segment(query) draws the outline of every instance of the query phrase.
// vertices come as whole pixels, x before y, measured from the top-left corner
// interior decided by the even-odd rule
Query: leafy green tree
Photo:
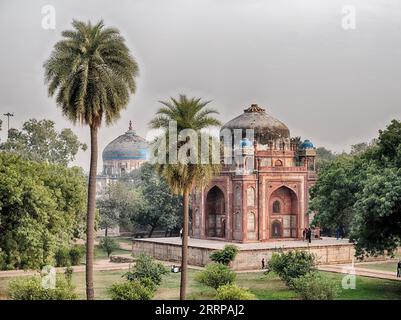
[[[311,191],[311,200],[310,209],[317,212],[313,223],[321,226],[338,227],[344,224],[350,231],[350,238],[355,244],[357,256],[361,257],[385,253],[392,254],[397,246],[401,245],[401,183],[400,179],[401,173],[400,169],[401,163],[401,122],[394,120],[384,130],[380,130],[378,138],[366,148],[353,155],[343,156],[334,161],[320,172],[318,181]]]
[[[361,184],[361,177],[358,172],[363,172],[363,161],[356,161],[356,157],[347,155],[342,155],[320,170],[316,185],[311,188],[310,193],[311,200],[309,206],[309,212],[317,212],[313,221],[313,225],[320,226],[333,231],[341,229],[348,233],[353,216],[353,206],[356,200],[356,193],[359,189]]]
[[[210,255],[210,259],[215,262],[220,263],[227,265],[228,265],[234,260],[240,250],[234,245],[225,245],[223,249],[221,250],[217,250],[211,253]]]
[[[216,299],[217,300],[256,300],[256,296],[253,294],[248,290],[237,286],[238,285],[232,284],[228,284],[220,286],[217,290]]]
[[[162,280],[162,277],[168,273],[167,269],[160,263],[154,261],[152,257],[142,253],[137,257],[135,265],[130,271],[125,274],[125,276],[129,281],[133,281],[137,280],[149,286],[147,283],[149,279],[154,285],[156,287],[160,285]]]
[[[196,281],[203,284],[211,287],[217,290],[221,286],[235,283],[236,277],[236,273],[227,266],[223,264],[219,263],[210,263],[206,265],[205,269],[197,274],[195,278]]]
[[[53,262],[55,252],[59,247],[67,246],[76,232],[84,222],[84,218],[86,191],[86,180],[81,170],[77,168],[68,168],[62,165],[50,164],[28,161],[17,155],[0,151],[0,246],[2,254],[0,269],[24,269],[29,268],[36,269]]]
[[[141,192],[135,189],[132,184],[127,181],[118,181],[108,185],[105,194],[100,197],[97,201],[97,206],[99,210],[100,220],[99,227],[105,230],[105,236],[108,236],[108,229],[112,228],[118,225],[126,227],[132,223],[132,216],[144,206],[144,201]]]
[[[330,150],[329,150],[324,147],[318,147],[316,150],[316,169],[318,172],[322,168],[329,164],[331,162],[335,160],[337,156]]]
[[[153,232],[156,228],[162,227],[168,230],[171,230],[179,227],[181,222],[182,202],[182,197],[171,192],[170,188],[166,181],[156,173],[154,166],[146,162],[139,170],[137,177],[134,181],[135,188],[140,193],[143,200],[142,204],[136,207],[135,214],[131,216],[133,223],[143,228],[149,228],[148,238],[152,236]]]
[[[268,262],[268,267],[269,271],[273,271],[278,274],[281,279],[290,287],[293,287],[294,280],[311,272],[315,271],[315,256],[307,251],[291,251],[287,252],[273,253],[272,257]]]
[[[115,239],[111,238],[106,236],[101,239],[99,244],[100,248],[101,248],[106,252],[108,257],[110,257],[111,253],[119,249],[119,245],[116,241]]]
[[[94,25],[74,20],[72,24],[73,30],[62,31],[63,39],[56,43],[50,57],[44,64],[46,81],[48,85],[48,92],[50,96],[56,96],[57,105],[61,108],[63,114],[74,123],[78,123],[89,126],[91,139],[91,154],[88,193],[87,218],[86,279],[87,300],[94,300],[93,278],[94,236],[96,193],[96,177],[98,153],[98,132],[104,120],[107,126],[118,119],[121,111],[127,106],[130,94],[135,92],[136,87],[135,78],[138,72],[138,67],[118,30],[114,28],[105,28],[102,20]]]
[[[67,165],[72,162],[80,149],[84,151],[88,148],[86,145],[81,143],[76,135],[69,129],[63,129],[59,132],[56,130],[54,121],[44,119],[39,121],[35,119],[31,119],[23,124],[22,130],[10,129],[8,140],[0,144],[0,150],[14,152],[25,157],[30,160],[39,161],[45,161]]]
[[[159,173],[166,181],[173,192],[183,196],[183,222],[182,245],[181,279],[180,290],[180,299],[185,301],[186,293],[187,269],[188,245],[189,211],[189,196],[193,185],[206,183],[211,177],[219,171],[221,165],[213,164],[210,158],[206,163],[201,163],[200,158],[202,152],[198,152],[198,163],[167,161],[167,163],[160,163],[156,164],[156,168]],[[220,125],[219,121],[212,116],[218,112],[212,109],[206,107],[210,101],[203,101],[199,98],[189,98],[184,95],[180,95],[179,99],[171,98],[170,101],[161,101],[163,107],[158,110],[155,117],[150,123],[151,127],[155,129],[161,129],[165,132],[156,142],[175,140],[175,138],[168,135],[170,121],[175,121],[177,125],[177,131],[178,133],[185,129],[193,129],[199,136],[202,129]],[[177,144],[177,150],[188,141],[186,141],[181,144]],[[191,141],[198,145],[198,150],[201,150],[199,142]],[[167,158],[173,158],[172,154],[167,154]]]

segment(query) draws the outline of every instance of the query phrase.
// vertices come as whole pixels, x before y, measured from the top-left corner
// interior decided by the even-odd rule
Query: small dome
[[[302,149],[313,149],[314,147],[313,143],[309,140],[308,139],[304,140],[304,142],[300,144],[299,148]]]
[[[131,121],[130,123],[129,130],[125,134],[121,135],[108,144],[105,148],[102,155],[103,161],[118,160],[147,160],[148,156],[148,142],[143,138],[137,135],[132,128]]]
[[[240,145],[242,148],[245,147],[251,147],[253,146],[251,141],[249,139],[245,138],[246,139],[242,139],[240,143]]]
[[[264,142],[280,138],[290,138],[290,132],[288,128],[285,124],[271,116],[266,113],[264,109],[260,108],[257,104],[252,104],[249,108],[245,109],[243,114],[240,115],[226,123],[222,128],[222,130],[226,129],[226,128],[231,130],[238,129],[254,129],[257,140]]]

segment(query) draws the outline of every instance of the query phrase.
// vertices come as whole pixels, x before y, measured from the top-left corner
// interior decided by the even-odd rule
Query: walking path
[[[352,265],[346,265],[318,265],[318,269],[322,271],[332,272],[346,274],[354,274],[359,276],[363,276],[367,277],[384,279],[388,280],[392,280],[401,281],[401,278],[396,278],[396,272],[369,269],[357,266],[352,269]]]

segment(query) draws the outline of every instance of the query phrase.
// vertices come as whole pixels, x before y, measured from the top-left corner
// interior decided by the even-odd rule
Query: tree
[[[352,155],[341,156],[319,172],[319,179],[311,191],[310,211],[317,211],[313,223],[325,227],[338,227],[344,225],[350,230],[350,240],[355,243],[356,255],[360,257],[387,253],[392,254],[401,243],[401,172],[400,168],[401,162],[401,122],[393,120],[387,128],[379,131],[379,137],[366,147]]]
[[[59,133],[55,128],[55,124],[53,121],[44,119],[39,121],[35,119],[31,119],[24,123],[21,131],[16,129],[9,129],[9,139],[0,145],[0,150],[14,152],[31,160],[38,161],[45,161],[67,165],[74,160],[76,155],[80,149],[84,151],[87,149],[87,146],[79,141],[78,137],[73,133],[71,129],[62,129]]]
[[[161,174],[169,185],[172,191],[183,196],[183,222],[182,245],[182,265],[180,289],[180,299],[184,301],[186,294],[187,261],[188,251],[188,236],[189,214],[189,195],[192,188],[195,184],[199,184],[206,183],[208,179],[219,171],[220,166],[212,163],[211,159],[204,164],[200,163],[200,157],[196,163],[181,161],[176,162],[172,161],[165,163],[156,163],[156,170]],[[211,126],[216,126],[221,125],[219,121],[212,116],[218,112],[212,109],[206,108],[209,101],[204,102],[199,98],[189,98],[184,95],[180,95],[178,99],[172,98],[168,101],[159,101],[164,106],[158,110],[155,117],[150,123],[151,127],[155,129],[163,129],[163,136],[157,139],[155,143],[169,142],[169,138],[175,140],[176,137],[169,137],[168,131],[170,122],[175,121],[177,125],[177,133],[185,129],[191,129],[200,135],[200,131]],[[176,144],[177,150],[189,141],[187,141]],[[172,154],[166,152],[167,156],[170,160],[174,159]],[[200,141],[192,141],[198,147]],[[201,156],[199,151],[198,157]]]
[[[97,206],[99,210],[100,218],[100,222],[99,224],[100,228],[105,229],[105,236],[108,236],[108,229],[120,225],[126,225],[131,222],[132,216],[143,207],[143,202],[142,195],[139,191],[134,189],[132,185],[130,185],[128,181],[117,181],[107,185],[106,193],[97,200]]]
[[[148,237],[152,237],[154,230],[159,227],[163,227],[167,230],[171,230],[178,227],[182,222],[180,216],[182,209],[182,197],[172,193],[166,181],[155,172],[155,167],[146,162],[139,170],[138,177],[133,181],[136,188],[141,195],[142,201],[143,199],[142,205],[136,207],[135,214],[130,217],[134,223],[134,224],[145,228],[149,228],[149,232]]]
[[[53,263],[54,255],[57,249],[68,245],[77,230],[84,222],[85,213],[86,181],[84,174],[79,168],[68,168],[62,165],[50,164],[28,161],[17,155],[0,151],[0,269],[38,269],[44,265]]]
[[[88,193],[87,218],[86,271],[86,289],[87,299],[94,300],[93,277],[94,233],[96,186],[96,176],[98,153],[97,135],[103,121],[108,125],[118,119],[120,112],[128,105],[130,93],[134,93],[136,88],[135,78],[138,72],[137,64],[130,54],[124,39],[116,28],[105,28],[102,20],[94,25],[74,20],[72,24],[73,30],[62,31],[63,40],[56,43],[50,57],[44,64],[46,81],[48,85],[48,92],[50,96],[56,96],[57,105],[61,108],[64,115],[74,123],[79,123],[89,126],[91,139],[91,154]]]
[[[103,237],[100,241],[100,247],[106,252],[108,257],[110,257],[111,253],[118,249],[119,249],[119,245],[114,239],[107,236],[105,237]]]
[[[329,150],[324,147],[318,147],[316,150],[316,168],[318,172],[319,170],[325,166],[336,159],[336,155],[330,150]]]
[[[314,225],[323,227],[331,231],[341,229],[347,234],[354,216],[353,210],[353,206],[356,200],[356,192],[360,189],[361,180],[359,174],[363,165],[361,161],[357,162],[356,157],[347,155],[342,155],[335,160],[328,164],[320,170],[316,185],[311,188],[310,195],[309,212],[317,212],[312,223]]]

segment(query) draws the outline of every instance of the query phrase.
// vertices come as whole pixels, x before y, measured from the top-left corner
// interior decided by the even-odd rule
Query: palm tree
[[[173,192],[183,196],[183,224],[182,243],[180,299],[185,301],[186,291],[188,244],[189,206],[189,194],[194,185],[200,185],[205,183],[214,175],[218,173],[220,166],[209,161],[205,164],[195,163],[184,163],[179,161],[175,164],[166,162],[165,164],[161,163],[156,164],[156,169],[165,179],[171,188]],[[220,122],[211,115],[219,113],[211,108],[205,108],[210,101],[202,102],[200,98],[188,98],[184,95],[180,95],[178,100],[170,97],[170,101],[159,101],[164,106],[158,110],[154,119],[150,122],[150,126],[155,129],[163,129],[164,133],[163,139],[159,139],[154,143],[158,143],[162,140],[166,143],[170,138],[168,132],[170,122],[174,120],[177,124],[177,132],[186,129],[191,129],[199,134],[201,130],[213,126],[219,126]]]
[[[57,105],[61,108],[63,115],[75,124],[88,125],[90,129],[91,151],[90,169],[88,190],[86,244],[86,291],[88,300],[94,300],[93,276],[94,226],[97,163],[98,153],[97,135],[103,121],[108,125],[117,120],[121,111],[127,106],[130,93],[134,93],[136,88],[135,78],[138,72],[138,67],[118,30],[114,28],[106,28],[102,20],[94,25],[74,20],[72,24],[73,30],[62,31],[63,39],[56,43],[49,59],[44,63],[45,75],[49,96],[56,96]]]

